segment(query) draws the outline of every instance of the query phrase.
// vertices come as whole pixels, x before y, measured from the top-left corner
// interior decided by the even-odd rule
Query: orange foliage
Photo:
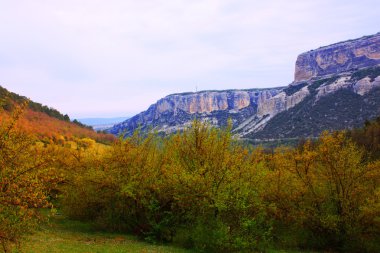
[[[45,138],[57,140],[64,136],[68,139],[72,139],[73,137],[82,138],[87,137],[95,140],[99,142],[105,142],[109,143],[115,141],[117,138],[110,134],[98,133],[92,130],[84,128],[70,122],[63,121],[49,116],[46,114],[41,112],[37,112],[30,109],[26,109],[24,113],[17,123],[20,128],[29,133],[35,134],[41,139]],[[8,113],[4,111],[0,111],[0,117],[1,119],[10,117]]]

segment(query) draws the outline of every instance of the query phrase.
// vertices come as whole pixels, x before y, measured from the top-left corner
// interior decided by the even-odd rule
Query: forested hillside
[[[24,105],[23,114],[18,121],[19,126],[29,133],[37,134],[40,139],[45,141],[63,139],[69,140],[73,138],[83,138],[88,137],[100,142],[111,142],[116,139],[114,136],[102,133],[97,133],[90,127],[82,124],[75,120],[72,123],[68,115],[64,115],[55,109],[30,100],[27,98],[11,92],[0,86],[0,106],[2,110],[0,110],[0,119],[9,119],[16,108]]]

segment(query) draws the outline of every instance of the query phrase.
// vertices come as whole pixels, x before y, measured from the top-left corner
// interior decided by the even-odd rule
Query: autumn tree
[[[41,149],[36,146],[36,140],[31,136],[19,130],[17,126],[17,122],[21,115],[27,103],[25,103],[20,107],[16,107],[10,119],[2,121],[0,127],[0,241],[3,251],[8,252],[12,244],[18,244],[21,237],[34,229],[38,222],[38,214],[37,209],[49,205],[47,196],[48,190],[45,183],[50,182],[49,173],[45,174],[47,168],[49,163],[49,157],[45,149]]]
[[[266,220],[266,213],[265,208],[258,197],[258,191],[261,186],[260,182],[262,167],[263,155],[261,149],[250,152],[245,148],[240,146],[231,134],[231,124],[225,129],[218,129],[195,120],[190,128],[173,136],[166,144],[165,154],[168,161],[165,177],[175,200],[173,206],[175,213],[182,214],[180,227],[189,232],[187,236],[190,244],[201,250],[212,251],[256,250],[261,245],[270,241],[270,221]]]
[[[326,133],[322,134],[318,142],[314,143],[307,141],[298,149],[277,150],[268,164],[269,172],[266,179],[270,186],[268,191],[263,193],[265,199],[276,204],[276,218],[288,227],[296,230],[303,231],[303,240],[298,238],[300,245],[304,244],[309,247],[324,248],[346,251],[351,250],[355,251],[354,247],[362,247],[361,240],[368,235],[368,228],[378,231],[374,217],[380,213],[375,210],[378,204],[377,193],[379,186],[380,173],[376,164],[367,164],[364,159],[364,152],[350,140],[346,138],[342,132],[331,134]],[[370,216],[365,214],[363,210],[373,210]]]

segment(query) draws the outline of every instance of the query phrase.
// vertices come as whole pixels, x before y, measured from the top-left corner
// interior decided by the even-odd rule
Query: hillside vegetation
[[[136,133],[131,138],[121,139],[109,146],[100,146],[89,138],[58,142],[41,143],[39,136],[20,127],[18,123],[22,118],[23,107],[16,107],[9,118],[4,118],[0,127],[0,162],[1,166],[0,183],[0,243],[4,252],[18,246],[25,235],[34,231],[45,218],[39,214],[40,208],[50,207],[53,211],[57,208],[71,219],[94,223],[97,230],[133,234],[144,241],[170,243],[203,252],[242,252],[265,251],[271,248],[324,250],[347,252],[378,252],[380,248],[378,239],[380,234],[380,162],[378,152],[380,127],[378,123],[367,123],[366,128],[349,133],[323,133],[317,141],[306,141],[293,148],[282,147],[270,152],[260,148],[243,147],[231,137],[230,128],[222,130],[210,127],[197,121],[187,130],[165,138],[151,134],[146,136]],[[365,140],[364,144],[357,140]]]
[[[37,135],[39,139],[47,142],[50,140],[58,141],[67,140],[71,140],[74,138],[85,138],[87,137],[103,143],[109,143],[115,140],[115,138],[112,134],[97,133],[90,127],[82,124],[75,120],[72,123],[68,115],[64,115],[55,109],[30,100],[24,97],[9,91],[0,86],[0,118],[9,120],[12,116],[12,112],[20,106],[25,105],[23,112],[23,116],[18,120],[19,127],[28,132]]]

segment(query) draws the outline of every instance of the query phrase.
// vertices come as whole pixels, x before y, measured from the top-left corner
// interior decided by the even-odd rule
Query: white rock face
[[[371,80],[371,78],[367,77],[365,78],[364,78],[355,83],[353,87],[354,92],[358,94],[363,96],[364,95],[371,91],[373,89],[377,87],[380,87],[380,77],[375,78],[375,80]]]
[[[314,77],[320,77],[335,74],[340,74],[344,72],[349,71],[355,68],[358,69],[373,66],[380,64],[380,33],[356,39],[342,42],[323,47],[300,54],[297,59],[295,69],[295,81],[309,80]]]
[[[192,114],[199,113],[210,113],[216,111],[222,111],[227,110],[231,113],[235,113],[244,108],[249,107],[253,103],[258,105],[258,107],[262,108],[261,103],[264,103],[268,100],[272,99],[281,90],[272,89],[270,90],[245,90],[223,91],[218,92],[212,91],[184,94],[178,94],[170,95],[158,101],[155,108],[155,116],[158,117],[163,113],[172,112],[176,115],[179,110]]]
[[[293,107],[300,102],[307,96],[310,94],[310,93],[307,87],[303,87],[302,89],[289,96],[287,96],[285,92],[282,92],[273,97],[267,98],[263,98],[259,100],[258,107],[258,115],[261,116],[268,115],[273,116],[282,111],[287,110]]]
[[[318,100],[322,97],[333,93],[339,90],[340,89],[351,89],[356,93],[362,96],[366,94],[376,87],[380,87],[380,77],[378,77],[373,80],[370,79],[372,78],[366,77],[356,82],[351,81],[351,76],[343,76],[334,82],[330,84],[321,86],[317,89],[318,93],[317,92],[316,100]]]
[[[348,81],[350,81],[350,77],[349,76],[345,76],[340,78],[331,84],[325,85],[323,85],[318,88],[317,89],[318,92],[316,96],[316,100],[318,100],[322,97],[335,92],[340,89],[345,88],[347,88],[352,84]]]

